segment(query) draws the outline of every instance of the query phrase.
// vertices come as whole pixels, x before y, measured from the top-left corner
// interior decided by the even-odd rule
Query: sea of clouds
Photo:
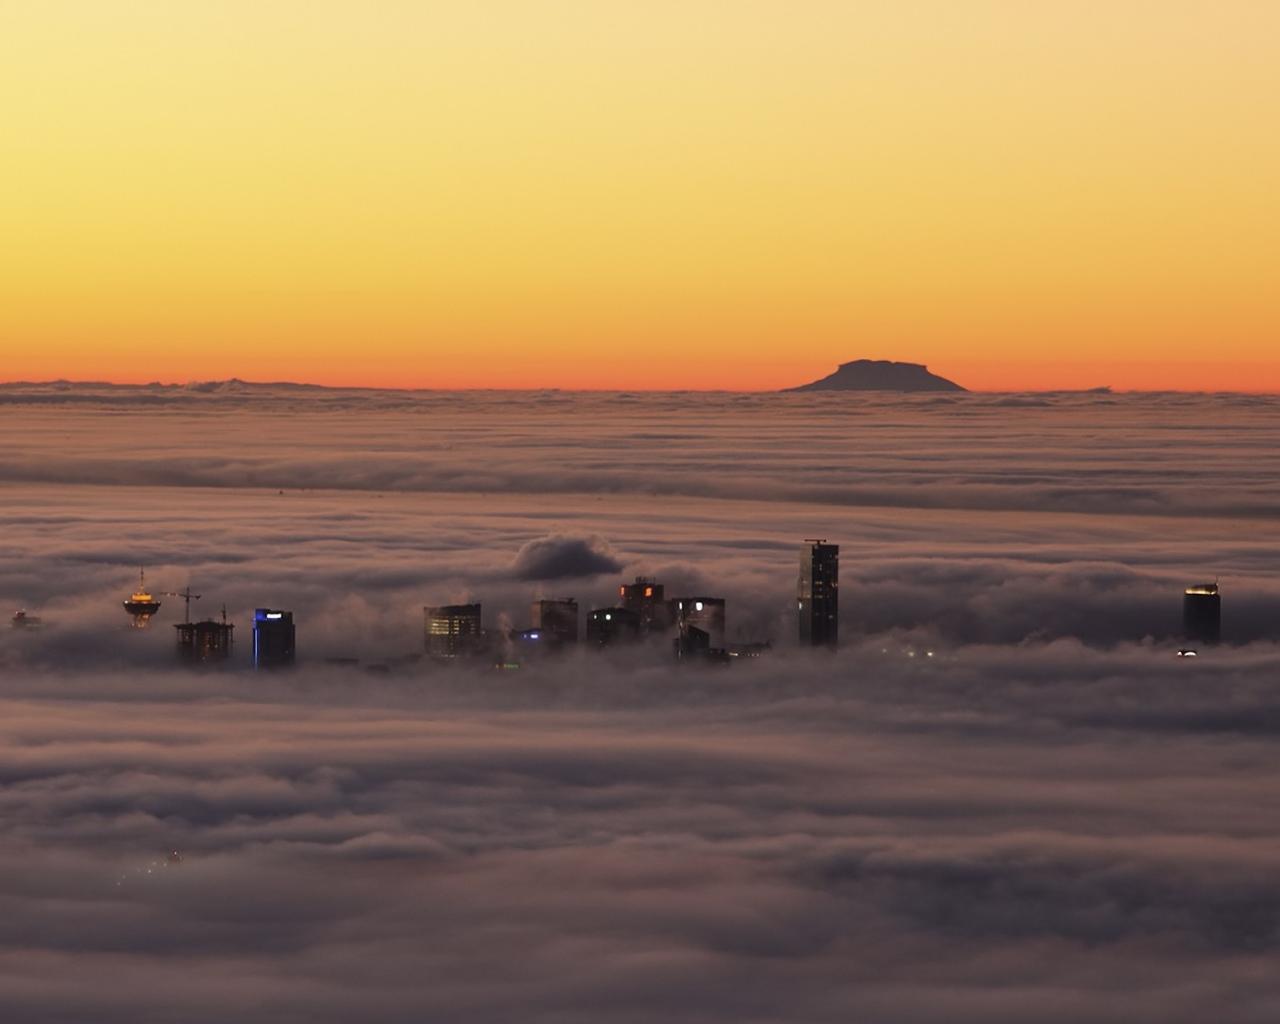
[[[923,396],[357,392],[228,384],[187,387],[0,386],[0,601],[42,617],[41,630],[0,630],[0,1009],[18,1021],[527,1021],[1262,1022],[1279,1016],[1280,752],[1280,399],[1253,396],[987,395]],[[619,581],[656,574],[672,593],[725,595],[731,640],[774,639],[773,657],[720,670],[676,668],[658,650],[570,656],[512,674],[420,664],[423,604],[482,599],[487,624],[525,626],[533,596],[576,596],[584,607],[613,603]],[[238,623],[238,660],[230,672],[187,672],[173,665],[174,596],[148,631],[129,630],[121,604],[143,563],[155,590],[201,592],[193,611]],[[793,647],[797,542],[816,535],[842,544],[842,650],[829,656]],[[256,675],[244,667],[249,611],[260,604],[295,610],[301,665],[290,674]],[[1182,585],[1217,578],[1223,582],[1225,646],[1194,660],[1174,658]]]

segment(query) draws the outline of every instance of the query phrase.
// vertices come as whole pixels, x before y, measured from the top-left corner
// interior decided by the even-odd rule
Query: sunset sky
[[[1280,391],[1280,4],[1234,0],[1019,2],[1015,0],[492,0],[482,3],[304,0],[18,0],[0,5],[0,379],[180,380],[234,377],[386,386],[766,389],[804,382],[858,356],[918,361],[973,388],[1133,387]]]

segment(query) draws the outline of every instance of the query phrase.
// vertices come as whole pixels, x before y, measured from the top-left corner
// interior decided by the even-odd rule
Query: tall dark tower
[[[295,661],[295,628],[291,612],[260,608],[255,610],[253,629],[253,663],[256,668],[273,668],[292,666]]]
[[[1183,632],[1186,640],[1209,645],[1219,644],[1221,637],[1221,597],[1217,583],[1188,586],[1184,592],[1183,611]]]
[[[838,640],[838,566],[839,546],[820,540],[806,540],[801,552],[798,592],[799,641],[802,646],[817,646],[836,647]]]

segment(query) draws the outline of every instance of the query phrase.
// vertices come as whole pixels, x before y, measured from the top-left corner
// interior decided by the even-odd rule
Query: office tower
[[[452,659],[464,654],[478,653],[482,640],[481,617],[481,603],[425,607],[425,645],[427,654],[435,658]]]
[[[253,663],[256,668],[271,668],[292,666],[295,661],[295,628],[291,612],[260,608],[255,610],[253,629]]]
[[[540,639],[550,640],[550,646],[577,645],[579,637],[579,609],[575,599],[562,599],[558,600],[540,599],[533,602],[531,610],[531,619],[533,630],[541,634]]]
[[[622,607],[636,614],[641,634],[659,633],[667,629],[670,623],[668,606],[664,599],[664,586],[647,577],[636,577],[634,584],[620,586],[619,590]]]
[[[1221,600],[1218,583],[1189,586],[1184,592],[1183,609],[1183,632],[1186,640],[1211,645],[1219,643],[1221,638]]]
[[[234,625],[225,621],[225,613],[222,621],[208,620],[176,624],[179,657],[194,663],[209,663],[225,661],[229,658],[232,650]]]
[[[603,647],[636,640],[640,633],[640,619],[636,612],[624,607],[614,607],[594,610],[588,613],[586,627],[586,640],[588,645]]]
[[[683,597],[671,600],[672,617],[682,639],[692,628],[707,633],[710,648],[721,649],[725,647],[725,599],[713,597]]]
[[[802,646],[825,646],[834,648],[838,641],[838,566],[839,546],[827,543],[823,540],[806,540],[801,552],[798,594],[799,641]]]

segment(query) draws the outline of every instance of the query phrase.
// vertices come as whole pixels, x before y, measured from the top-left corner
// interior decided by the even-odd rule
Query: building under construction
[[[208,620],[196,622],[184,622],[175,625],[178,639],[178,654],[183,660],[194,663],[213,663],[225,661],[229,658],[232,650],[234,625],[226,621],[224,610],[222,621]]]

